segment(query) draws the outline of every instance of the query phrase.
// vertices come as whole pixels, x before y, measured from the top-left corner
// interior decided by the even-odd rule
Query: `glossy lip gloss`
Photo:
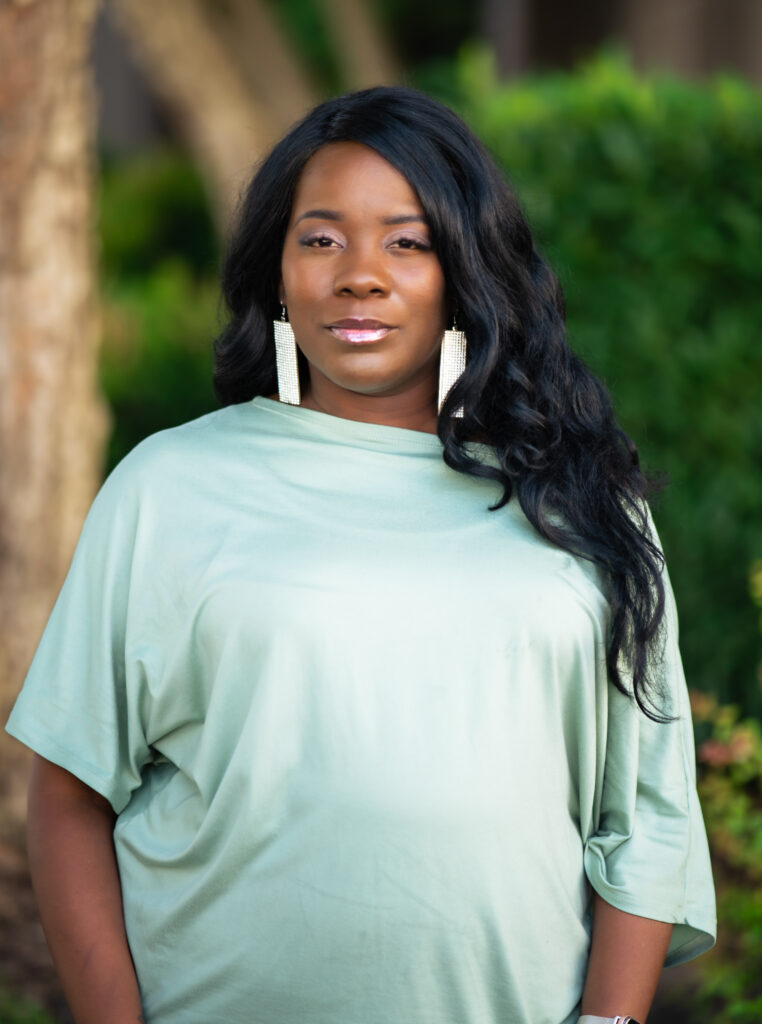
[[[374,320],[355,320],[347,319],[331,324],[328,328],[335,337],[350,344],[366,344],[380,341],[396,328]]]

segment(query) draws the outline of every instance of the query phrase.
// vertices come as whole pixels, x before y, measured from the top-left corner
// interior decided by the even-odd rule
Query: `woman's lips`
[[[329,325],[328,329],[336,338],[351,344],[373,343],[381,340],[396,328],[376,321],[354,321],[346,320]]]
[[[330,327],[329,329],[334,336],[346,342],[357,344],[376,342],[380,340],[390,333],[394,328],[388,327],[369,329]]]

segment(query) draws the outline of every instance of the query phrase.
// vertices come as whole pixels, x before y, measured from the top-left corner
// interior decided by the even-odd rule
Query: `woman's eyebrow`
[[[336,211],[325,209],[313,209],[305,212],[298,217],[294,223],[297,224],[305,219],[311,218],[331,220],[339,221],[343,220],[343,215]]]
[[[340,221],[344,220],[344,216],[340,212],[328,209],[314,209],[303,212],[293,224],[298,224],[303,220],[312,218],[317,219]],[[414,222],[426,224],[426,218],[421,214],[410,213],[381,218],[381,223],[385,225],[395,225]]]
[[[426,218],[421,214],[402,214],[400,215],[382,218],[381,223],[385,225],[393,225],[416,222],[427,224]]]

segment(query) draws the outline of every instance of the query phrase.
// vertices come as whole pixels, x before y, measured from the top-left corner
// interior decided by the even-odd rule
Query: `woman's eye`
[[[430,245],[420,238],[408,237],[402,237],[395,240],[391,243],[393,247],[409,250],[421,250],[426,251],[430,249]]]
[[[320,248],[327,248],[338,244],[336,240],[330,236],[324,235],[312,235],[302,239],[302,245],[309,247]]]

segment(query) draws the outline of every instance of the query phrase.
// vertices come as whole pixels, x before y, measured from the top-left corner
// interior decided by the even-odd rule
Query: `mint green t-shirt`
[[[569,1024],[576,1020],[589,951],[591,887],[623,911],[676,924],[668,961],[686,960],[710,946],[715,926],[710,864],[695,788],[691,723],[671,603],[660,679],[677,721],[655,725],[608,683],[604,663],[608,608],[593,567],[540,539],[515,503],[490,513],[499,487],[449,470],[435,435],[349,421],[257,397],[142,442],[108,479],[89,514],[72,566],[8,725],[11,733],[109,799],[118,815],[115,837],[127,930],[149,1024]]]

